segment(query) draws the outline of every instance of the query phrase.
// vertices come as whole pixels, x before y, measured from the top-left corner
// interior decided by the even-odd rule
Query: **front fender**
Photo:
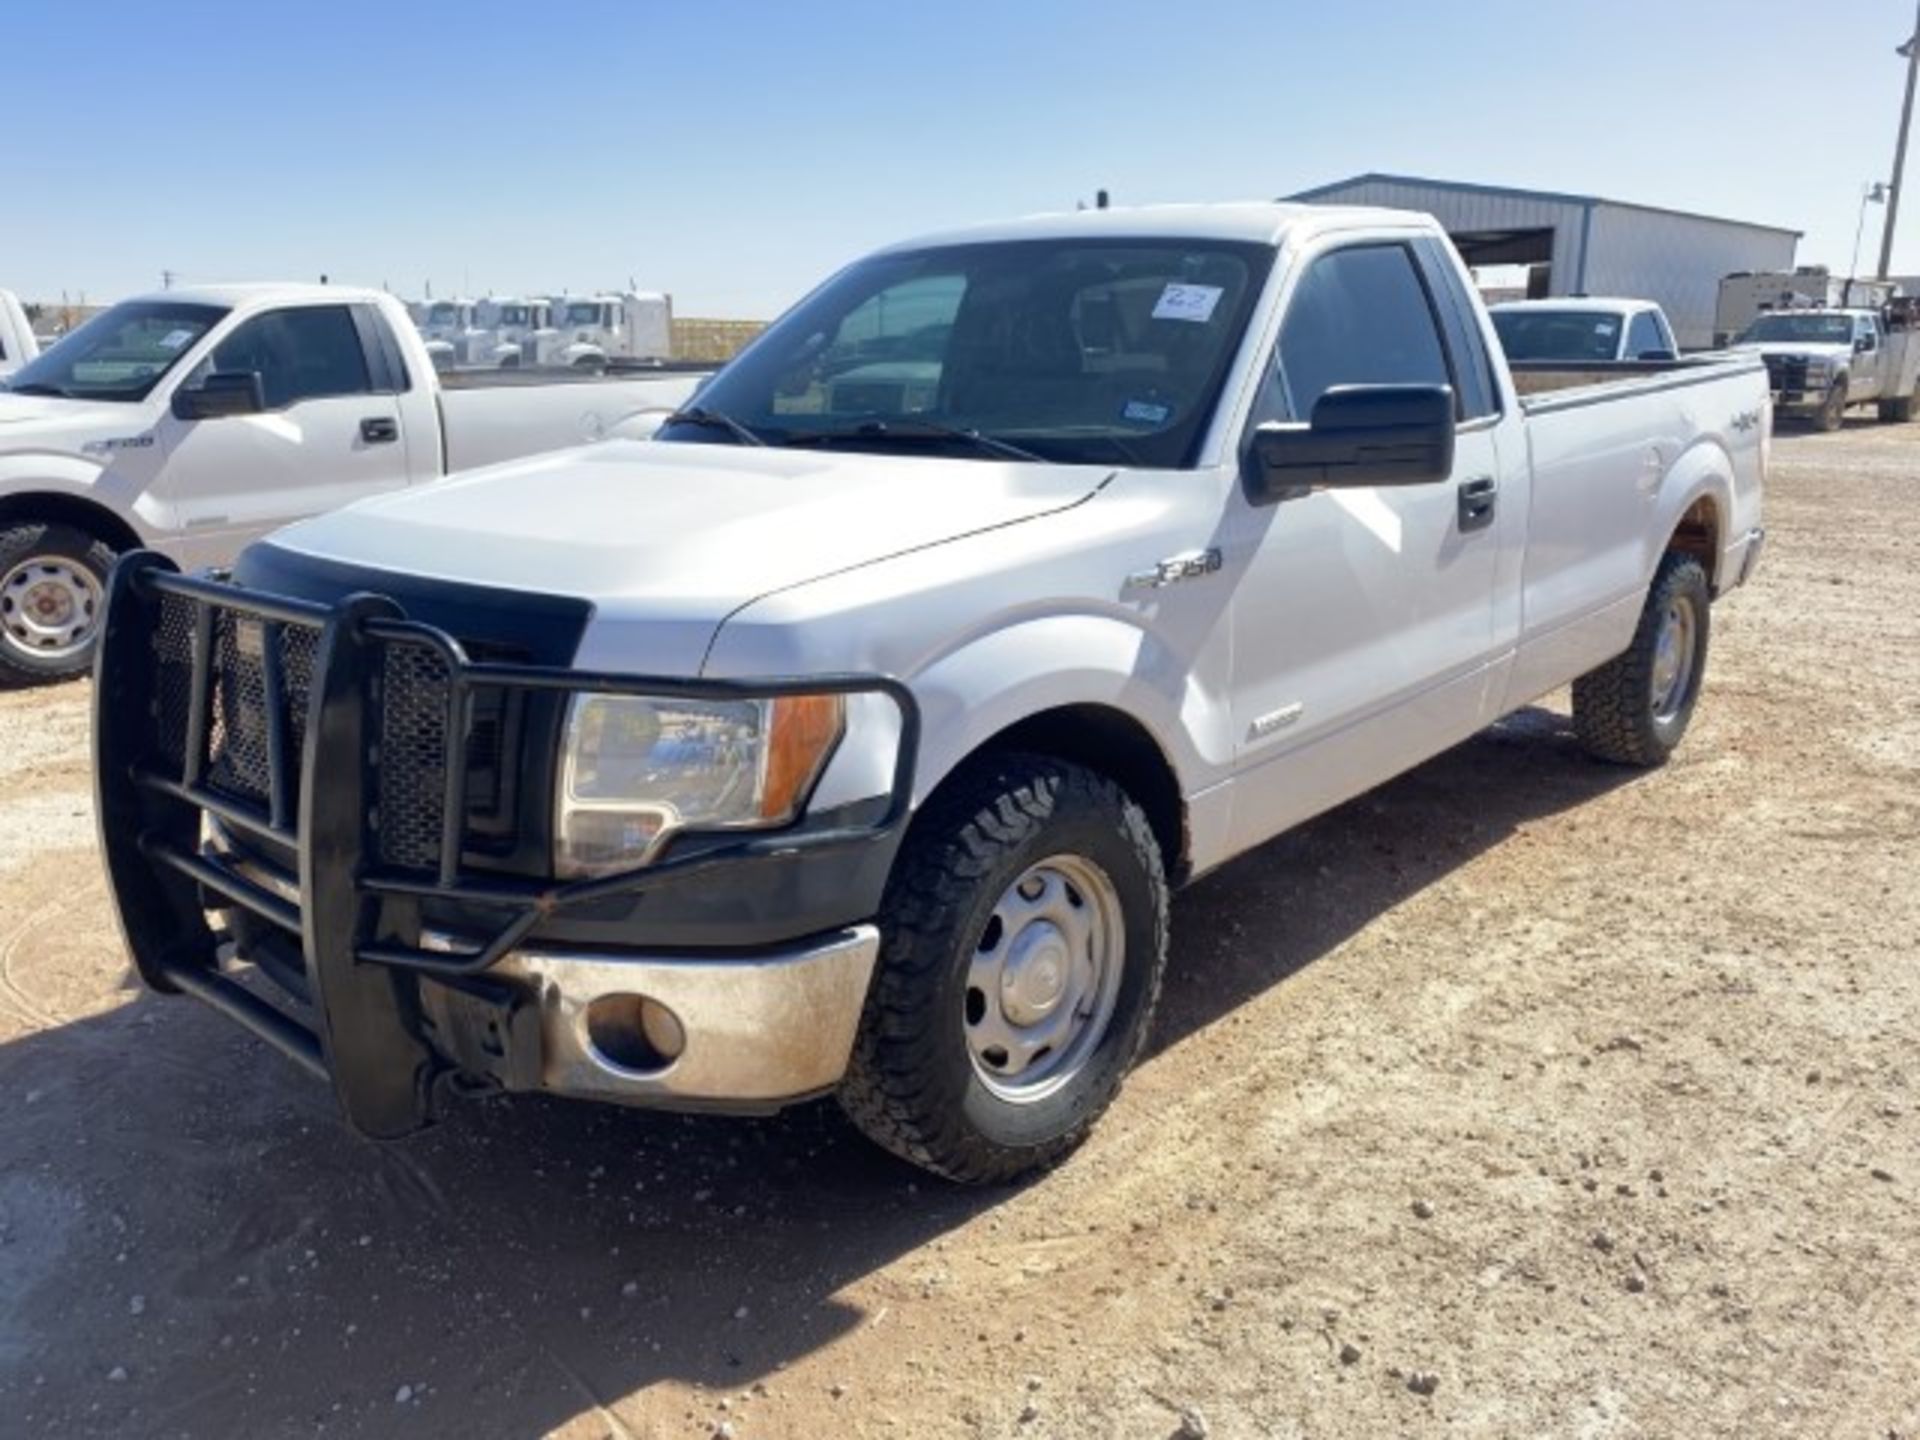
[[[132,477],[119,475],[102,460],[58,450],[21,448],[0,456],[0,504],[30,504],[32,496],[51,496],[97,509],[133,530],[143,543],[149,543],[162,533],[157,507],[146,486]]]

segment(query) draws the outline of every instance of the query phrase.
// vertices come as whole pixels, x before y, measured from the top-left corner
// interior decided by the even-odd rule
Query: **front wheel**
[[[1836,380],[1830,389],[1826,400],[1815,414],[1814,420],[1815,428],[1822,432],[1837,432],[1842,426],[1848,402],[1847,386],[1844,380]]]
[[[21,685],[78,675],[88,670],[102,612],[105,580],[116,556],[108,546],[81,530],[66,525],[33,522],[0,530],[0,685]]]
[[[1139,804],[1106,777],[1044,756],[990,756],[955,778],[916,821],[882,902],[882,952],[839,1100],[853,1121],[875,1142],[926,1169],[968,1183],[1006,1183],[1054,1163],[1075,1149],[1113,1098],[1144,1044],[1159,995],[1167,949],[1168,891],[1160,850]]]
[[[1693,556],[1675,552],[1664,557],[1649,591],[1631,645],[1620,656],[1576,679],[1572,688],[1574,728],[1586,749],[1598,758],[1621,764],[1650,767],[1665,763],[1683,737],[1697,701],[1706,664],[1710,623],[1710,590],[1705,570]]]

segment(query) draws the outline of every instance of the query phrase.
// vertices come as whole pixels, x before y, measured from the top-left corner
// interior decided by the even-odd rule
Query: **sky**
[[[683,315],[768,319],[842,263],[877,245],[954,225],[1070,207],[1106,187],[1117,204],[1271,198],[1368,170],[1587,193],[1804,229],[1800,261],[1848,268],[1863,188],[1889,175],[1906,69],[1893,50],[1916,23],[1911,0],[1562,0],[1477,0],[1463,6],[1381,0],[1160,0],[784,0],[305,3],[0,0],[0,53],[8,57],[0,126],[0,284],[32,299],[107,300],[180,280],[316,279],[386,285],[404,296],[660,288]],[[1920,273],[1920,156],[1892,268]],[[1872,270],[1882,210],[1872,207],[1861,261]]]

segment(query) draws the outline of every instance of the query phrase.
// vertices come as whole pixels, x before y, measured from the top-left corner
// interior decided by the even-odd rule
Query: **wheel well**
[[[1717,571],[1722,552],[1718,508],[1710,497],[1702,496],[1693,503],[1683,515],[1667,546],[1667,553],[1686,553],[1698,560],[1707,574],[1710,589],[1717,589]]]
[[[1045,755],[1104,774],[1124,789],[1141,806],[1159,844],[1170,882],[1180,884],[1189,873],[1185,807],[1176,775],[1157,741],[1138,721],[1120,710],[1097,704],[1062,706],[1031,716],[997,733],[978,748],[973,754],[1016,752]]]
[[[68,525],[86,532],[121,553],[140,547],[142,543],[137,533],[121,518],[100,504],[75,496],[43,492],[14,495],[0,499],[0,529],[27,523],[55,523]]]

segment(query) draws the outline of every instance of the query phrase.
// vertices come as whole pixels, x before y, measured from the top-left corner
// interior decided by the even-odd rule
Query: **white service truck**
[[[1734,352],[1758,355],[1767,366],[1777,414],[1807,419],[1821,432],[1838,430],[1849,407],[1874,402],[1880,421],[1905,422],[1914,418],[1920,394],[1920,332],[1911,327],[1912,313],[1903,305],[1889,308],[1793,309],[1773,311],[1757,317],[1729,348]],[[1899,316],[1900,326],[1889,329],[1888,314]]]
[[[0,288],[0,381],[38,355],[40,346],[24,306],[13,292]]]
[[[79,673],[88,667],[106,575],[117,552],[157,548],[189,567],[226,563],[250,540],[288,522],[344,503],[463,470],[622,434],[643,433],[695,388],[697,373],[599,378],[566,371],[438,376],[399,302],[379,292],[334,286],[236,285],[170,290],[131,300],[102,312],[12,375],[0,390],[0,685]]]
[[[130,556],[116,571],[96,682],[97,797],[101,836],[126,943],[149,985],[209,1002],[325,1080],[361,1134],[402,1135],[452,1095],[500,1088],[666,1107],[762,1110],[830,1093],[879,1144],[955,1180],[1002,1182],[1064,1157],[1109,1104],[1148,1036],[1167,958],[1171,890],[1571,682],[1576,733],[1603,760],[1655,767],[1676,749],[1702,692],[1714,600],[1746,580],[1759,555],[1769,396],[1757,358],[1683,359],[1614,380],[1518,395],[1463,266],[1431,217],[1376,209],[1249,204],[1085,212],[952,233],[883,250],[830,278],[728,365],[649,444],[608,444],[359,503],[255,543],[227,576],[185,576],[159,555]],[[905,354],[935,382],[846,387],[836,377]]]
[[[1833,275],[1826,266],[1807,266],[1788,272],[1734,272],[1722,278],[1717,289],[1714,343],[1717,348],[1729,345],[1763,314],[1785,310],[1883,307],[1894,298],[1899,286],[1893,280]]]

